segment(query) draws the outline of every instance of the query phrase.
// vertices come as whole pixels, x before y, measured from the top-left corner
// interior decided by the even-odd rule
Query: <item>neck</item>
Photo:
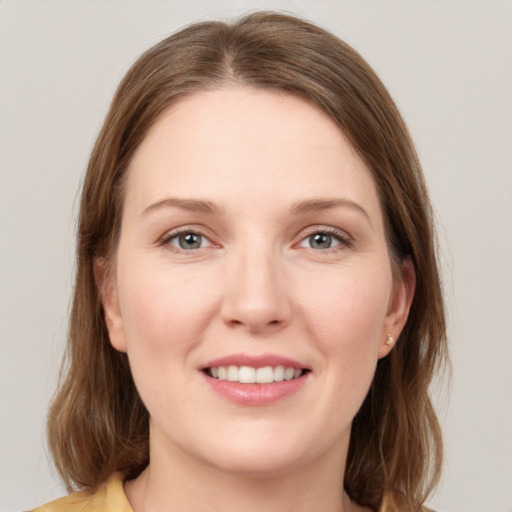
[[[319,510],[323,512],[353,512],[361,509],[351,501],[343,490],[344,462],[346,457],[339,457],[340,449],[332,449],[334,456],[329,453],[320,459],[291,470],[266,474],[251,475],[224,471],[205,463],[201,463],[182,452],[163,455],[167,450],[152,451],[151,463],[138,478],[125,484],[126,494],[134,512],[170,512],[178,510],[182,512],[240,512],[257,512],[279,510],[283,512],[309,512]]]

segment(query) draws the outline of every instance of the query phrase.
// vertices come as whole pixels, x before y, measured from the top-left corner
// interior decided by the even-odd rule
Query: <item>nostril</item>
[[[221,313],[222,318],[225,324],[232,328],[239,328],[244,327],[253,332],[262,332],[268,329],[274,331],[286,326],[291,316],[290,306],[287,299],[283,297],[259,296],[263,294],[261,290],[257,293],[244,286],[241,291],[227,294],[223,301]]]

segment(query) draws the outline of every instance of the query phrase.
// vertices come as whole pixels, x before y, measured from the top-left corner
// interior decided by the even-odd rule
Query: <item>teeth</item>
[[[246,366],[241,366],[238,372],[238,381],[241,383],[255,383],[256,381],[257,376],[257,372],[254,368]]]
[[[284,374],[285,381],[286,380],[292,380],[294,376],[294,368],[286,368]]]
[[[302,370],[291,367],[278,366],[274,367],[269,366],[257,368],[246,366],[239,366],[232,365],[225,367],[226,366],[213,367],[208,370],[208,374],[212,377],[221,380],[226,380],[231,382],[268,384],[274,382],[279,382],[285,380],[291,380],[299,377],[303,374]]]
[[[285,370],[284,366],[278,366],[274,368],[274,381],[283,381],[285,376]]]
[[[237,367],[235,366],[228,366],[226,374],[226,380],[233,382],[234,382],[238,381],[239,377],[239,372]]]
[[[272,367],[261,367],[263,368],[258,368],[256,371],[256,382],[259,383],[272,383],[274,380],[274,372]]]

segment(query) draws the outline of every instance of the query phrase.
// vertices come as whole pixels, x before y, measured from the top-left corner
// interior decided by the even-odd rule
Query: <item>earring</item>
[[[388,332],[387,337],[386,346],[391,346],[394,342],[394,338]]]

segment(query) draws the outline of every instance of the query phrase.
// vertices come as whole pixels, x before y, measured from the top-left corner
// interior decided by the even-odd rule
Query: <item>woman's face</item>
[[[410,264],[404,267],[404,281],[394,282],[376,186],[368,169],[330,118],[302,99],[283,93],[240,88],[196,93],[176,103],[157,120],[133,158],[128,171],[121,234],[111,283],[103,287],[105,314],[113,347],[128,354],[136,385],[151,417],[151,464],[173,457],[229,472],[252,474],[276,474],[309,465],[340,464],[346,455],[352,421],[367,393],[379,358],[388,354],[387,332],[396,338],[405,322],[412,294],[414,276]]]

